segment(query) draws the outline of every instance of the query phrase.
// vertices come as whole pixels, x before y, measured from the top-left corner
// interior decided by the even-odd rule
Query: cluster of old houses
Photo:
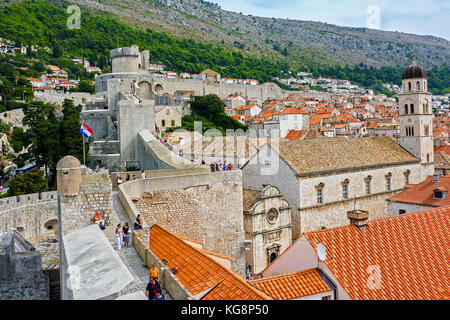
[[[51,70],[52,73],[46,73],[40,76],[40,78],[26,78],[32,85],[34,91],[45,92],[54,92],[54,90],[69,90],[78,87],[80,80],[76,79],[68,79],[68,72],[54,65],[47,65],[47,68]],[[97,66],[93,68],[99,69]],[[93,80],[92,82],[94,85],[95,83]]]
[[[239,283],[240,297],[229,290],[222,292],[222,299],[275,299],[282,300],[305,299],[450,299],[448,268],[450,224],[450,209],[447,205],[450,182],[445,168],[449,165],[447,154],[448,146],[435,147],[433,143],[433,116],[431,105],[431,94],[426,91],[427,84],[425,71],[413,64],[403,73],[403,84],[398,107],[373,105],[358,96],[358,101],[342,102],[340,107],[331,102],[314,101],[311,106],[332,112],[317,122],[322,127],[329,121],[365,122],[345,110],[347,104],[350,110],[369,113],[364,107],[373,106],[372,114],[374,123],[381,123],[388,116],[396,116],[397,134],[368,137],[337,137],[333,139],[273,139],[262,145],[252,141],[248,143],[254,152],[241,168],[243,177],[243,209],[245,234],[250,247],[246,254],[246,262],[252,274],[248,281]],[[286,115],[310,118],[306,101],[292,94],[286,101],[299,101],[302,106],[284,106],[270,115],[275,120]],[[171,135],[171,139],[178,142],[177,147],[195,144],[195,137]],[[229,98],[230,108],[239,112],[256,112],[260,107],[241,108],[232,105],[234,99],[242,102],[243,96]],[[199,146],[199,150],[205,150],[215,142],[209,142]],[[213,294],[204,294],[204,299],[216,297],[217,290],[212,289]],[[436,118],[434,122],[446,127],[444,119]],[[203,260],[205,270],[212,263]],[[445,163],[441,170],[436,169],[440,162]],[[235,137],[234,143],[238,146],[240,137]],[[314,118],[328,113],[319,113],[310,117]],[[259,292],[256,298],[254,288]],[[274,106],[283,102],[275,101]]]

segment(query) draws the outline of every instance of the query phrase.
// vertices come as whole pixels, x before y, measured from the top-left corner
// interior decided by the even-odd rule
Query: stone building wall
[[[146,225],[151,226],[156,223],[181,236],[204,242],[206,250],[226,255],[234,259],[232,263],[232,270],[244,276],[245,262],[245,252],[243,248],[244,234],[242,212],[242,181],[241,170],[223,172],[190,174],[157,177],[148,179],[140,179],[122,184],[119,188],[119,197],[131,220],[138,214],[142,214]]]
[[[318,230],[323,227],[330,228],[340,226],[348,225],[347,211],[353,210],[354,206],[358,209],[369,211],[369,220],[383,218],[387,217],[387,212],[386,199],[402,191],[405,185],[405,173],[408,169],[410,172],[409,182],[414,184],[420,182],[422,178],[421,171],[421,164],[414,164],[391,166],[381,168],[362,170],[355,170],[341,173],[331,174],[313,177],[303,177],[299,178],[299,183],[300,207],[293,211],[293,219],[294,229],[299,235],[305,232]],[[322,183],[324,185],[322,191],[322,205],[318,204],[317,199],[317,186]],[[370,185],[371,195],[367,197],[365,187],[365,180],[368,176],[372,177]],[[343,183],[347,178],[349,182],[348,187],[348,200],[344,200],[343,195]],[[386,176],[391,173],[391,191],[387,191]],[[354,200],[356,196],[356,205]]]
[[[423,205],[411,203],[406,203],[394,201],[391,201],[387,200],[387,210],[388,216],[392,216],[399,215],[399,211],[401,210],[405,210],[406,212],[404,213],[417,212],[415,211],[427,210],[433,208],[433,206]]]

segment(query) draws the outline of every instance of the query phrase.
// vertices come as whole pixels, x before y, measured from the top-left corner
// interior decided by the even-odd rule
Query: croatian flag
[[[84,137],[88,138],[93,134],[93,130],[83,122],[82,126],[80,128],[80,134],[83,134],[84,136]]]

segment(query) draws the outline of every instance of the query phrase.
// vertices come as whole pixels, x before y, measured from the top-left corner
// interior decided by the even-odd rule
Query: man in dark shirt
[[[161,290],[161,288],[158,282],[156,282],[154,278],[151,278],[146,288],[146,293],[145,293],[149,300],[153,300],[154,296],[156,295],[156,291],[159,290]]]

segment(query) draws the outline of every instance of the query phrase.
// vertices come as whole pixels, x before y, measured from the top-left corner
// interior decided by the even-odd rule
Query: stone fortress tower
[[[143,167],[139,160],[139,132],[146,130],[157,137],[158,131],[155,114],[168,106],[172,108],[182,116],[190,112],[187,102],[175,98],[178,92],[192,92],[193,95],[200,96],[208,94],[215,94],[223,99],[229,95],[237,93],[250,97],[256,97],[264,101],[268,99],[277,99],[291,92],[281,90],[275,83],[267,83],[260,85],[228,84],[221,82],[220,74],[211,70],[204,70],[197,79],[173,79],[156,76],[149,71],[149,51],[139,52],[139,47],[135,45],[129,47],[117,48],[110,51],[112,69],[111,73],[95,76],[96,93],[94,98],[86,102],[82,111],[81,120],[94,130],[90,143],[89,152],[92,165],[99,165],[107,168],[112,171],[118,171],[130,166]]]
[[[427,91],[427,80],[426,71],[417,65],[414,59],[411,65],[403,71],[402,80],[402,92],[399,97],[400,136],[398,140],[399,144],[415,156],[421,160],[421,164],[423,168],[423,180],[426,176],[434,174],[433,132],[433,115],[431,101],[432,94]]]
[[[148,70],[149,64],[149,52],[150,51],[146,50],[141,53],[138,46],[134,45],[128,48],[119,48],[111,50],[110,55],[112,67],[112,73],[129,73],[138,72],[138,70]]]

